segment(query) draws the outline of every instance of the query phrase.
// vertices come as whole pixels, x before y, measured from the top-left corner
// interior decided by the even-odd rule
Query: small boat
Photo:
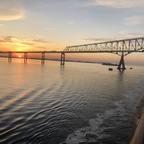
[[[113,71],[113,68],[110,68],[107,70],[112,71]]]

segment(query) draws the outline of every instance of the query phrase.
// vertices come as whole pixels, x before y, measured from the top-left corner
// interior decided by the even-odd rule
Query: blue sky
[[[80,0],[5,0],[0,2],[0,44],[2,50],[63,50],[66,46],[71,45],[99,42],[120,39],[138,37],[144,37],[144,0]]]

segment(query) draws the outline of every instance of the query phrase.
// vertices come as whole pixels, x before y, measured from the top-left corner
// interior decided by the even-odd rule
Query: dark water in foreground
[[[23,64],[23,60],[16,59],[11,63],[7,63],[7,60],[1,58],[0,61],[0,133],[0,144],[58,144],[62,143],[73,144],[78,144],[84,142],[96,142],[102,144],[123,144],[130,134],[135,119],[136,107],[143,95],[144,89],[143,90],[144,80],[144,67],[133,66],[131,71],[127,65],[127,71],[121,72],[117,71],[116,67],[114,67],[114,71],[107,71],[108,67],[96,64],[66,63],[66,67],[60,67],[58,62],[53,62],[47,61],[44,66],[40,65],[40,61],[35,61],[29,60],[27,64]]]

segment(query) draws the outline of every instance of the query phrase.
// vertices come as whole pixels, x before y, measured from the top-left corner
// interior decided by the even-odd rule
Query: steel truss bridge
[[[108,42],[95,43],[80,45],[68,46],[62,51],[0,51],[0,53],[8,53],[8,62],[11,62],[12,60],[12,53],[24,53],[24,61],[26,64],[28,56],[26,55],[29,53],[41,53],[42,55],[41,59],[41,63],[44,64],[45,58],[45,53],[60,53],[61,55],[61,59],[60,63],[62,67],[63,66],[65,65],[65,54],[68,53],[111,53],[119,55],[121,57],[120,60],[118,67],[118,70],[125,70],[124,56],[125,56],[131,53],[136,52],[144,52],[144,37],[140,37],[142,38],[125,39],[121,40],[108,41]]]

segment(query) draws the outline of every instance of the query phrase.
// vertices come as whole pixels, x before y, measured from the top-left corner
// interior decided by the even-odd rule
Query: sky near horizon
[[[81,44],[101,42],[106,41],[137,37],[144,37],[144,0],[0,0],[0,46],[1,51],[10,50],[19,50],[17,51],[26,50],[63,50],[66,46],[71,45],[77,45]],[[143,58],[141,54],[139,55]],[[144,58],[143,61],[144,64]]]

